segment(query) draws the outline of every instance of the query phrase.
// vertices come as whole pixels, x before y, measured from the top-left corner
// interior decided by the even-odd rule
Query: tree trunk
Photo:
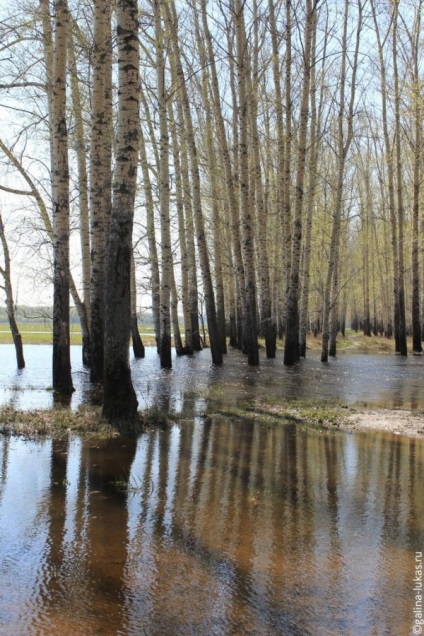
[[[356,27],[356,37],[354,53],[354,57],[351,63],[350,94],[348,105],[346,110],[345,98],[347,79],[347,35],[349,0],[344,1],[344,18],[342,42],[339,105],[337,124],[337,174],[335,202],[330,244],[330,248],[324,292],[322,328],[322,341],[321,362],[328,362],[328,351],[330,336],[330,313],[333,304],[337,302],[338,289],[335,283],[337,279],[335,272],[339,258],[340,237],[343,206],[344,181],[346,160],[353,136],[353,124],[359,49],[360,35],[362,28],[362,7],[361,0],[358,1],[358,23]],[[333,354],[336,354],[334,342]],[[345,122],[347,129],[345,133]]]
[[[211,73],[211,80],[212,102],[220,153],[224,167],[225,182],[229,211],[229,222],[231,230],[230,238],[233,255],[233,261],[235,266],[236,288],[240,306],[245,307],[245,289],[244,270],[240,236],[240,219],[239,215],[236,191],[236,180],[233,168],[231,162],[230,150],[226,133],[224,119],[222,111],[218,77],[211,35],[208,24],[206,6],[206,0],[200,0],[201,6],[203,33],[206,41],[207,51],[207,63]],[[237,344],[241,349],[241,338]],[[239,321],[242,321],[242,316],[239,316]]]
[[[147,235],[151,276],[152,314],[155,336],[157,352],[160,353],[160,282],[159,263],[156,240],[153,195],[146,149],[142,128],[140,126],[140,162],[142,170],[146,210],[146,229]]]
[[[276,328],[275,323],[272,319],[272,307],[268,249],[267,244],[268,212],[263,185],[260,151],[260,143],[258,125],[259,69],[259,41],[257,11],[257,4],[255,0],[253,16],[254,26],[254,42],[251,86],[249,87],[250,99],[250,117],[252,165],[252,187],[254,194],[253,201],[256,205],[256,220],[258,243],[257,249],[258,277],[260,288],[260,319],[261,331],[264,335],[267,358],[276,358]]]
[[[111,181],[112,117],[110,84],[111,80],[111,9],[110,0],[94,0],[94,40],[92,114],[90,149],[90,182],[91,270],[91,356],[90,379],[93,383],[103,380],[104,364],[105,277],[108,233],[111,209]]]
[[[395,209],[393,149],[390,137],[387,113],[387,86],[385,60],[383,46],[381,39],[375,7],[374,0],[372,0],[371,7],[376,34],[380,65],[381,83],[382,118],[385,153],[385,157],[387,168],[387,175],[389,198],[388,202],[391,230],[391,242],[393,261],[393,274],[394,324],[395,348],[396,352],[400,352],[400,329],[399,280],[399,258],[397,221]]]
[[[171,130],[173,154],[173,159],[175,176],[176,203],[178,222],[178,232],[180,247],[181,269],[182,304],[183,310],[185,338],[184,354],[193,355],[193,346],[192,327],[190,307],[190,293],[189,288],[190,266],[187,247],[187,239],[184,215],[184,201],[182,177],[181,170],[180,151],[177,134],[173,109],[171,104],[168,104],[168,111]]]
[[[312,35],[311,54],[311,93],[310,97],[311,105],[311,120],[309,174],[309,179],[306,209],[306,215],[302,275],[302,286],[299,315],[299,353],[300,357],[306,357],[306,342],[308,327],[311,252],[312,234],[312,225],[316,194],[318,159],[322,119],[324,89],[325,83],[321,79],[320,98],[318,108],[316,101],[317,84],[316,73],[316,12],[314,18],[315,22]],[[326,58],[326,46],[325,44],[322,56],[324,66]]]
[[[134,357],[137,358],[145,358],[145,349],[138,329],[137,310],[137,298],[136,275],[134,253],[132,251],[131,260],[131,335]]]
[[[138,403],[132,383],[129,362],[130,318],[130,282],[133,222],[139,145],[139,69],[138,14],[137,0],[118,0],[116,11],[118,50],[118,121],[116,163],[113,185],[113,198],[107,259],[105,319],[104,378],[104,396],[103,415],[109,419],[131,419],[136,416]]]
[[[299,360],[300,355],[299,340],[299,318],[300,264],[302,229],[302,215],[304,192],[305,171],[307,147],[307,132],[309,113],[309,100],[311,69],[311,54],[312,34],[314,26],[314,12],[316,8],[312,6],[312,0],[306,0],[306,24],[305,29],[303,78],[301,102],[300,124],[297,155],[297,167],[295,204],[291,245],[291,263],[285,315],[286,333],[284,355],[284,364],[289,365]]]
[[[0,274],[2,275],[4,282],[4,289],[6,297],[6,310],[15,348],[18,369],[22,369],[25,368],[25,361],[23,351],[22,338],[19,332],[15,317],[15,309],[13,297],[13,293],[11,279],[11,259],[3,222],[1,214],[0,215],[0,239],[3,248],[4,262],[4,268],[0,267]]]
[[[405,298],[404,271],[404,213],[403,190],[401,143],[400,102],[400,95],[398,71],[397,58],[398,54],[397,47],[398,11],[399,0],[394,3],[393,44],[393,62],[394,84],[395,136],[396,164],[398,233],[398,250],[399,254],[398,259],[399,264],[398,275],[399,320],[399,354],[407,356],[406,323]]]
[[[204,294],[212,359],[214,364],[222,364],[222,353],[220,348],[215,303],[215,298],[206,241],[206,235],[201,201],[200,178],[198,156],[191,113],[186,81],[181,60],[176,11],[174,2],[171,0],[166,7],[168,25],[171,35],[176,76],[177,76],[182,105],[184,120],[184,127],[190,159],[194,218]]]
[[[245,278],[246,299],[245,314],[245,344],[249,365],[259,365],[259,354],[257,338],[257,310],[254,253],[253,214],[249,192],[248,136],[248,100],[246,87],[248,67],[246,57],[246,43],[243,6],[241,0],[234,0],[234,19],[235,23],[237,72],[239,103],[239,151],[240,173],[240,198],[243,242],[243,255]]]
[[[413,70],[412,79],[414,88],[413,93],[414,127],[413,184],[412,227],[412,324],[413,352],[418,355],[423,352],[420,307],[420,290],[419,253],[419,228],[422,163],[422,106],[420,90],[419,57],[419,40],[421,33],[421,4],[418,5],[416,18],[415,31],[411,36],[411,44],[413,60]]]
[[[87,322],[90,326],[91,318],[90,291],[91,265],[90,256],[89,199],[88,184],[83,115],[79,82],[73,35],[73,23],[69,23],[68,44],[72,102],[75,125],[74,135],[75,139],[75,149],[77,157],[79,206],[80,235],[82,273],[82,289],[83,303]],[[90,366],[90,334],[86,333],[83,338],[82,349],[82,358],[85,365]]]
[[[176,352],[179,356],[183,355],[187,353],[183,346],[179,324],[178,309],[178,296],[174,273],[174,271],[172,268],[171,277],[171,316],[173,329],[174,341]]]
[[[159,194],[161,229],[161,275],[160,298],[160,360],[162,368],[172,368],[171,343],[171,288],[173,272],[169,202],[170,198],[169,169],[169,136],[167,114],[165,76],[164,41],[161,18],[161,0],[153,0],[155,32],[157,84],[160,136],[159,167]]]
[[[68,8],[66,0],[55,0],[55,31],[53,65],[52,105],[53,155],[54,163],[52,167],[53,195],[53,245],[54,269],[53,274],[54,282],[53,305],[53,389],[59,393],[69,396],[74,390],[72,382],[70,356],[69,297],[69,239],[70,235],[69,214],[69,179],[68,156],[68,138],[66,120],[66,82]]]

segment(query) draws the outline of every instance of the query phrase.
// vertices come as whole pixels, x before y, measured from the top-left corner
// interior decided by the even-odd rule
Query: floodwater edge
[[[220,408],[213,403],[200,417],[249,423],[254,422],[264,426],[278,426],[286,424],[295,424],[303,429],[311,429],[323,433],[336,430],[345,431],[361,430],[369,432],[380,431],[411,437],[424,439],[424,410],[392,409],[371,409],[342,404],[337,400],[312,401],[292,400],[288,401],[268,400],[258,403],[247,402],[236,407]],[[119,421],[112,423],[104,419],[100,406],[82,405],[75,410],[60,406],[45,409],[21,410],[6,405],[0,408],[0,434],[27,437],[48,437],[58,439],[72,433],[91,438],[109,438],[121,435],[137,436],[143,432],[159,427],[163,428],[184,420],[184,415],[166,411],[153,407],[139,412],[135,420],[128,422]]]

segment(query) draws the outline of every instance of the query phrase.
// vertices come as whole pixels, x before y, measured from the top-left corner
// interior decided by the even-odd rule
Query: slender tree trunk
[[[188,279],[189,301],[190,323],[191,340],[193,351],[198,351],[202,350],[202,346],[200,336],[197,275],[196,253],[194,231],[193,212],[191,188],[188,166],[187,145],[184,135],[181,135],[180,140],[181,170],[183,194],[183,201],[185,213],[187,261],[188,265]],[[181,104],[179,99],[178,108],[178,122],[180,129],[182,129],[184,120]]]
[[[55,0],[55,27],[52,96],[53,160],[52,172],[53,188],[53,248],[54,262],[53,327],[53,389],[61,394],[70,395],[73,391],[70,357],[69,298],[69,239],[70,235],[69,212],[69,179],[68,156],[68,138],[66,122],[66,81],[68,9],[66,0]]]
[[[371,0],[371,6],[373,18],[377,41],[380,65],[381,88],[382,110],[382,118],[387,176],[389,199],[388,203],[391,229],[391,243],[393,259],[393,272],[394,326],[395,348],[396,352],[400,352],[401,347],[400,338],[400,315],[399,292],[399,272],[398,225],[396,217],[395,208],[394,174],[393,151],[387,116],[387,85],[385,59],[375,7],[374,0]]]
[[[281,88],[280,46],[279,31],[276,18],[274,0],[268,0],[270,29],[272,50],[272,66],[275,97],[275,115],[277,134],[277,166],[276,191],[276,208],[279,219],[277,241],[281,240],[281,247],[275,251],[275,262],[274,267],[275,273],[273,291],[274,305],[273,310],[274,320],[277,328],[283,314],[281,308],[283,304],[281,289],[286,283],[289,254],[286,243],[286,238],[290,236],[290,223],[286,224],[287,219],[286,178],[285,180],[286,157],[284,121],[284,100]],[[290,146],[286,149],[290,153]],[[287,43],[290,47],[290,38]]]
[[[181,265],[181,271],[182,303],[184,320],[185,342],[184,353],[188,355],[193,355],[192,325],[191,321],[190,304],[189,279],[190,275],[190,266],[187,247],[187,241],[184,214],[184,200],[180,156],[180,152],[173,109],[171,104],[168,104],[168,114],[170,125],[172,140],[173,158],[175,178],[176,203],[178,222],[178,231],[180,247]]]
[[[422,102],[420,90],[419,59],[419,39],[421,35],[421,4],[418,5],[416,18],[415,31],[411,38],[411,46],[413,54],[413,97],[414,119],[414,150],[413,187],[412,224],[412,324],[413,351],[416,355],[422,353],[422,332],[420,310],[420,286],[419,253],[420,200],[422,168],[422,128],[423,124],[422,111]]]
[[[75,148],[77,157],[80,231],[80,236],[82,271],[82,290],[84,310],[87,318],[87,323],[90,324],[91,320],[90,289],[91,268],[90,255],[89,198],[84,129],[80,90],[72,27],[74,23],[69,23],[68,44],[73,112],[75,120]],[[83,333],[82,344],[82,357],[84,365],[90,366],[90,333]]]
[[[137,358],[145,358],[145,349],[138,329],[137,310],[137,296],[136,275],[134,253],[132,251],[131,260],[131,334],[134,357]]]
[[[315,2],[313,7],[312,0],[306,0],[306,19],[304,47],[303,81],[302,88],[300,122],[297,156],[297,167],[295,204],[293,224],[293,231],[291,245],[291,262],[289,283],[287,297],[285,323],[286,321],[286,332],[284,356],[284,364],[290,365],[299,360],[300,355],[299,338],[299,319],[300,265],[302,230],[302,214],[304,195],[304,188],[307,145],[307,132],[309,113],[309,100],[311,69],[311,54],[312,34],[315,22],[314,18]]]
[[[259,43],[257,5],[256,0],[253,5],[254,39],[252,71],[252,81],[249,87],[250,101],[250,120],[252,165],[251,172],[252,178],[253,204],[256,204],[256,212],[258,245],[257,249],[258,277],[260,288],[260,315],[261,331],[264,335],[267,358],[275,358],[276,352],[276,330],[275,323],[272,319],[272,306],[267,239],[268,211],[264,192],[260,152],[260,141],[258,127],[259,59]]]
[[[4,289],[6,298],[6,310],[15,348],[18,369],[22,369],[25,368],[25,361],[23,352],[22,337],[19,331],[15,316],[15,309],[13,297],[13,292],[11,278],[11,258],[2,218],[0,213],[0,240],[2,245],[4,258],[4,268],[0,267],[0,273],[3,278],[4,285],[0,287]]]
[[[148,246],[151,277],[152,313],[157,352],[160,353],[160,283],[159,262],[157,248],[155,228],[154,205],[152,187],[149,170],[145,141],[142,129],[140,126],[140,162],[142,170],[146,210],[146,226]]]
[[[248,115],[247,76],[246,43],[243,6],[240,0],[234,0],[234,15],[236,38],[236,46],[237,72],[239,103],[239,131],[240,195],[243,245],[243,256],[245,276],[246,299],[245,316],[245,343],[249,365],[259,365],[259,354],[257,338],[257,310],[254,253],[254,235],[252,207],[249,192],[248,136]]]
[[[215,299],[206,240],[206,235],[201,200],[200,177],[197,148],[195,140],[193,122],[191,114],[186,81],[182,66],[178,33],[177,17],[174,2],[171,0],[166,7],[168,23],[171,34],[175,64],[175,69],[178,80],[179,90],[181,94],[186,136],[190,159],[194,217],[198,250],[202,276],[203,290],[205,301],[211,352],[213,363],[218,364],[222,363],[222,353],[220,348],[216,314]]]
[[[175,347],[177,355],[183,355],[186,353],[183,346],[180,329],[179,323],[178,310],[178,296],[176,284],[175,279],[174,271],[172,268],[171,275],[171,315]]]
[[[241,307],[245,307],[245,291],[244,270],[240,236],[240,222],[237,199],[236,188],[236,180],[233,168],[231,162],[231,157],[222,110],[220,96],[218,75],[210,30],[208,24],[206,8],[206,0],[200,0],[202,15],[202,19],[203,31],[206,42],[207,52],[207,64],[210,69],[211,77],[212,102],[216,127],[216,131],[219,144],[220,153],[224,167],[225,183],[228,200],[229,214],[229,222],[231,230],[231,244],[233,255],[233,261],[235,265],[236,287],[239,303]],[[241,348],[241,341],[237,343]],[[242,316],[239,316],[239,320],[242,321]]]
[[[105,322],[104,379],[104,397],[103,414],[110,419],[131,419],[136,415],[138,403],[132,383],[129,362],[130,318],[131,311],[130,300],[130,282],[133,220],[139,147],[139,69],[138,14],[137,0],[118,0],[116,11],[118,50],[118,122],[116,164],[113,185],[113,198],[107,259]]]
[[[161,18],[161,0],[153,0],[155,32],[157,84],[159,117],[160,137],[159,172],[159,193],[161,228],[161,276],[160,299],[160,359],[162,368],[172,368],[171,345],[171,288],[173,272],[169,203],[170,197],[169,170],[169,136],[167,114],[165,76],[164,41]]]
[[[398,12],[399,0],[396,0],[394,5],[393,42],[393,50],[394,96],[395,124],[396,175],[397,184],[398,248],[399,255],[398,260],[399,264],[398,275],[399,318],[399,354],[407,356],[406,323],[405,296],[404,271],[404,213],[403,188],[401,141],[400,104],[400,95],[398,69],[397,33],[398,27]]]
[[[330,314],[332,306],[337,302],[338,290],[335,284],[337,280],[335,273],[339,258],[341,224],[343,208],[343,199],[346,158],[353,138],[353,123],[360,36],[362,28],[362,0],[358,0],[358,23],[356,29],[356,39],[353,59],[351,63],[352,74],[350,80],[350,95],[347,109],[345,102],[345,98],[347,79],[347,36],[349,0],[344,1],[344,18],[342,42],[339,102],[339,109],[337,121],[337,175],[335,201],[330,243],[330,249],[324,291],[322,329],[322,341],[321,362],[327,362],[330,337]],[[336,353],[335,339],[333,339],[332,353]],[[345,124],[347,129],[345,133]]]
[[[31,178],[23,166],[12,152],[4,143],[0,138],[0,147],[11,163],[18,171],[29,186],[30,190],[26,191],[15,190],[7,189],[15,194],[33,197],[36,201],[41,220],[43,224],[49,240],[53,245],[54,239],[53,227],[49,216],[48,211],[40,192]],[[82,337],[87,340],[89,337],[89,327],[84,305],[81,300],[71,274],[69,275],[70,292],[77,311],[80,322],[82,333]]]
[[[287,309],[287,299],[290,281],[291,255],[292,218],[291,205],[291,171],[292,149],[292,77],[292,0],[285,0],[285,9],[286,25],[285,29],[286,49],[285,72],[285,144],[283,181],[284,185],[283,194],[283,239],[284,243],[283,252],[283,263],[285,279],[284,282],[285,287],[284,300],[284,330],[286,325]]]
[[[321,81],[320,97],[318,110],[316,100],[317,85],[316,72],[316,25],[317,17],[315,11],[314,18],[315,22],[312,35],[311,54],[311,121],[309,173],[309,184],[307,197],[305,231],[302,274],[302,286],[299,315],[299,353],[301,357],[306,357],[306,341],[308,326],[311,257],[312,229],[313,216],[315,204],[317,179],[318,159],[319,152],[324,92],[324,81]],[[326,60],[326,44],[321,59]]]
[[[94,44],[93,67],[92,120],[90,148],[90,195],[91,257],[91,355],[90,378],[93,383],[103,380],[104,364],[105,276],[107,243],[111,209],[111,161],[112,135],[111,118],[112,118],[110,85],[111,65],[111,9],[110,0],[94,0]]]

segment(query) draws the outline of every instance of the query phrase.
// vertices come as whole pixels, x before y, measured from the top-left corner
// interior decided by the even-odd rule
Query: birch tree
[[[302,229],[302,217],[304,194],[305,171],[307,147],[307,133],[309,113],[310,84],[311,72],[311,52],[312,38],[315,21],[314,16],[318,2],[310,0],[306,0],[306,20],[303,53],[303,76],[301,102],[300,123],[297,152],[297,165],[295,199],[293,226],[291,245],[291,256],[290,273],[287,296],[285,321],[286,325],[286,333],[284,355],[284,364],[292,364],[300,358],[299,342],[299,320],[300,264]]]
[[[113,197],[107,258],[107,268],[105,304],[104,385],[104,395],[103,414],[110,419],[131,419],[136,415],[138,403],[132,383],[129,362],[129,344],[131,327],[130,282],[131,271],[132,237],[139,145],[139,57],[137,0],[118,0],[116,8],[116,30],[118,46],[118,119],[116,161],[113,183]]]
[[[93,383],[103,380],[104,364],[104,331],[106,250],[111,210],[111,173],[112,127],[111,74],[111,0],[94,0],[94,36],[92,113],[90,148],[90,218],[91,240],[91,282],[90,293],[91,315],[91,337],[90,378]]]
[[[53,143],[52,186],[53,198],[53,253],[54,257],[53,274],[54,285],[53,298],[53,387],[57,392],[70,395],[73,391],[70,357],[69,298],[69,236],[70,232],[69,215],[69,178],[68,155],[68,138],[66,118],[66,89],[68,8],[66,0],[56,0],[54,5],[55,13],[54,46],[52,86],[52,125]]]

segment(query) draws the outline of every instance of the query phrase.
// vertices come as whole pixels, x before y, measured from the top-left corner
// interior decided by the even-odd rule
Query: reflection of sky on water
[[[252,400],[266,396],[281,398],[337,398],[343,402],[372,406],[424,408],[424,358],[411,356],[405,359],[394,355],[343,354],[326,364],[321,364],[318,353],[308,353],[308,358],[291,367],[285,367],[281,355],[276,360],[268,360],[262,355],[260,367],[249,367],[246,359],[240,352],[230,352],[224,359],[224,365],[214,367],[211,363],[209,349],[190,357],[173,357],[173,370],[162,370],[155,348],[148,347],[144,360],[131,359],[134,384],[141,409],[154,405],[181,412],[188,401],[195,402],[198,410],[203,410],[210,388],[217,399],[228,401]],[[26,369],[17,372],[13,345],[1,345],[0,350],[1,361],[0,376],[0,403],[26,409],[49,407],[54,403],[51,388],[51,346],[29,345],[25,346]],[[72,406],[99,400],[99,389],[90,385],[88,370],[81,365],[81,347],[73,346],[71,352],[74,384],[76,391],[72,398]]]

